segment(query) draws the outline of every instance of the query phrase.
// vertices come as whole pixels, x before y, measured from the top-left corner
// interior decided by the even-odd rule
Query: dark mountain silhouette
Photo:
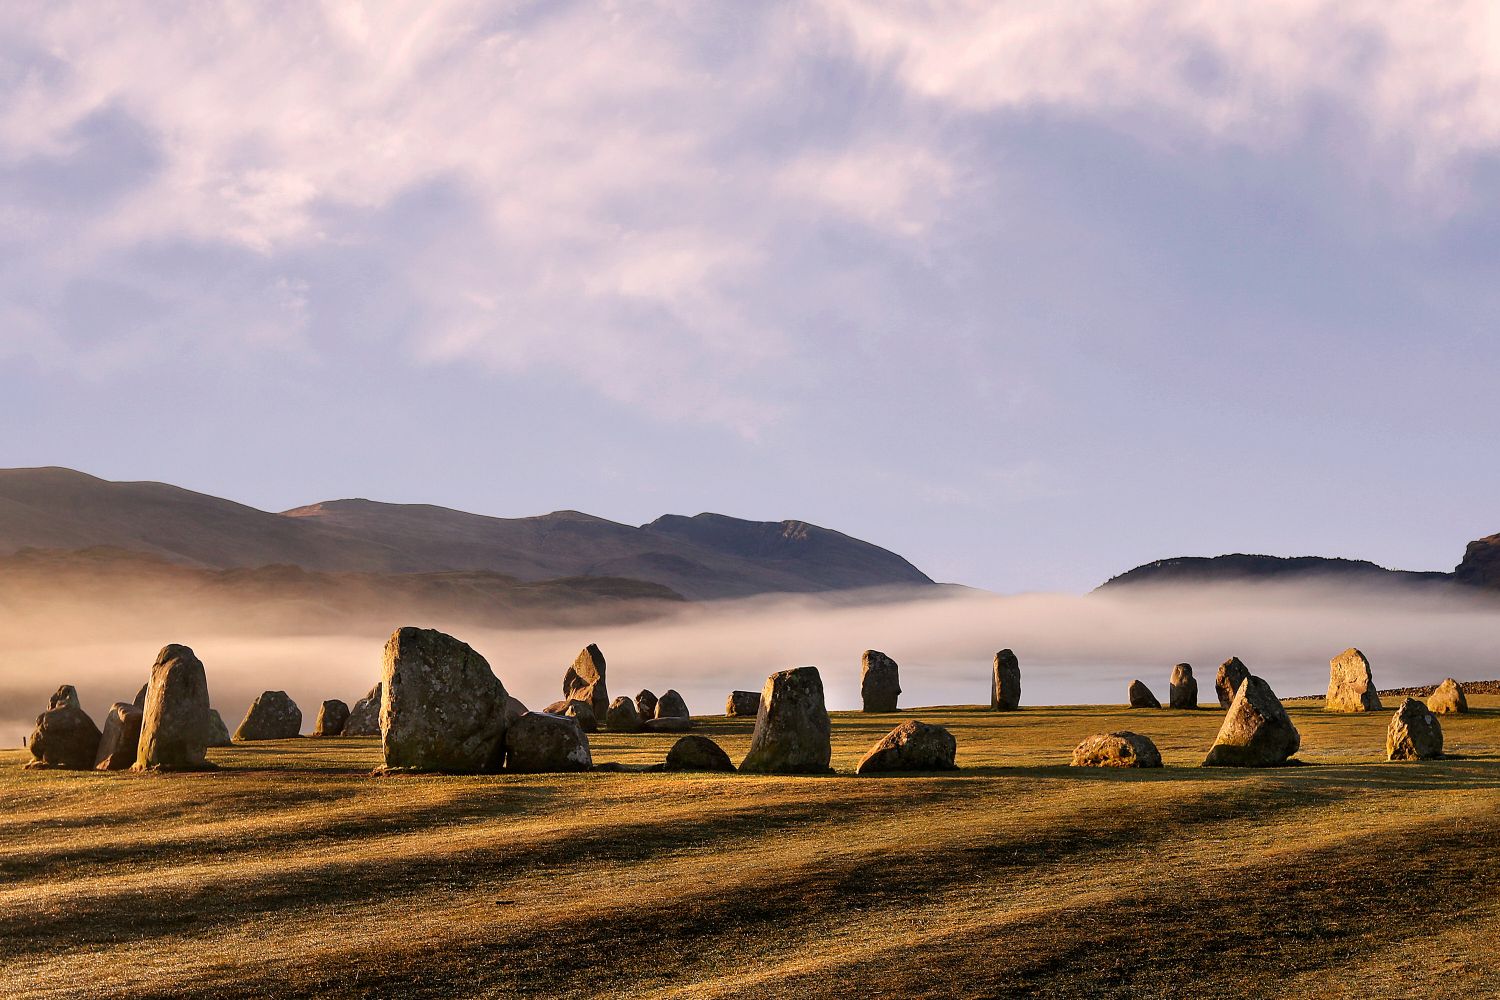
[[[1455,576],[1449,573],[1390,570],[1368,561],[1328,557],[1281,557],[1266,555],[1236,553],[1212,557],[1181,557],[1159,560],[1136,567],[1105,582],[1098,590],[1144,585],[1170,585],[1298,579],[1333,579],[1352,582],[1452,584]]]

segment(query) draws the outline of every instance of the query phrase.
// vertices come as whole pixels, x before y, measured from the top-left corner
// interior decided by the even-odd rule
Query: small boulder
[[[189,647],[172,643],[160,651],[153,666],[145,705],[137,759],[132,771],[184,771],[215,770],[217,766],[206,760],[206,752],[211,722],[209,697],[204,666]]]
[[[1425,760],[1438,759],[1443,756],[1443,735],[1440,723],[1435,713],[1422,702],[1414,698],[1406,697],[1391,719],[1387,732],[1386,743],[1387,760],[1392,761]]]
[[[578,655],[566,673],[563,681],[562,692],[565,700],[582,700],[590,703],[596,719],[605,718],[610,703],[605,680],[606,667],[605,658],[596,644],[589,644]]]
[[[1465,693],[1460,683],[1450,677],[1443,681],[1425,701],[1429,710],[1436,714],[1468,713],[1468,707]]]
[[[586,771],[593,765],[587,737],[574,718],[544,713],[528,713],[517,720],[505,731],[505,770],[518,773],[540,773]]]
[[[674,716],[668,716],[645,721],[641,724],[645,731],[662,733],[685,732],[694,728],[694,722],[690,717]]]
[[[741,772],[787,774],[822,774],[830,772],[831,751],[830,724],[820,675],[816,667],[804,666],[772,674],[766,682],[750,748],[740,767]]]
[[[636,695],[635,700],[638,715],[643,721],[655,718],[658,700],[655,694],[649,690],[643,690]]]
[[[1281,703],[1264,679],[1251,675],[1241,683],[1223,721],[1215,742],[1204,762],[1204,766],[1265,767],[1281,765],[1300,748],[1300,736]]]
[[[690,713],[681,694],[669,688],[659,699],[656,704],[654,717],[658,719],[667,718],[690,718]]]
[[[75,693],[72,703],[66,698],[37,717],[36,726],[27,744],[33,758],[25,767],[34,769],[49,768],[80,770],[93,769],[102,734],[91,718],[77,705]]]
[[[383,683],[377,683],[364,698],[358,700],[352,708],[343,730],[343,735],[348,737],[361,736],[379,736],[381,732],[380,727],[380,715],[383,692]]]
[[[707,737],[689,734],[676,741],[666,756],[664,769],[668,771],[691,771],[734,772],[735,768],[727,753],[716,743]]]
[[[869,713],[887,713],[896,711],[900,692],[898,663],[884,653],[876,650],[866,650],[862,657],[861,680],[862,711]]]
[[[349,707],[343,701],[335,699],[323,701],[318,715],[313,733],[314,737],[333,737],[342,736],[350,714]]]
[[[383,771],[430,771],[461,774],[492,773],[502,764],[508,695],[483,656],[458,639],[436,630],[404,627],[394,631],[385,648],[383,668],[383,698],[381,715]]]
[[[1238,657],[1232,657],[1222,663],[1218,670],[1215,681],[1215,690],[1221,708],[1227,709],[1232,703],[1239,688],[1250,675],[1248,670]]]
[[[992,671],[991,709],[1002,711],[1012,711],[1019,709],[1020,685],[1020,670],[1017,656],[1011,649],[1002,649],[995,655]]]
[[[914,772],[955,770],[956,739],[943,727],[909,719],[897,726],[874,745],[863,758],[856,769],[858,774],[893,772]]]
[[[95,756],[94,766],[96,770],[109,771],[126,770],[133,766],[138,756],[141,728],[145,711],[131,703],[115,702],[107,714]]]
[[[605,718],[605,725],[610,732],[634,733],[642,730],[642,723],[634,701],[629,696],[619,696],[612,700]]]
[[[49,704],[49,710],[64,707],[82,708],[75,686],[69,684],[65,684],[60,686],[50,699]]]
[[[1378,696],[1368,660],[1362,652],[1355,648],[1349,648],[1330,661],[1330,677],[1324,710],[1332,712],[1356,712],[1381,710],[1383,706]]]
[[[760,701],[760,692],[734,691],[728,697],[726,704],[726,716],[752,716],[758,713]]]
[[[593,733],[598,731],[598,720],[591,701],[570,698],[562,714],[575,719],[582,730],[586,733]]]
[[[209,709],[207,724],[207,734],[205,738],[205,745],[209,748],[225,748],[233,746],[233,741],[225,723],[217,710]]]
[[[1071,766],[1083,767],[1160,768],[1163,764],[1160,754],[1153,741],[1143,735],[1127,731],[1093,735],[1081,742],[1072,753]]]
[[[1128,687],[1128,703],[1130,708],[1140,708],[1161,709],[1161,703],[1145,684],[1138,679],[1134,679]]]
[[[255,699],[234,735],[235,740],[241,742],[296,738],[301,735],[302,713],[293,700],[283,691],[266,691]]]
[[[1169,704],[1172,709],[1196,709],[1198,705],[1198,688],[1189,663],[1178,663],[1173,669],[1169,685]]]

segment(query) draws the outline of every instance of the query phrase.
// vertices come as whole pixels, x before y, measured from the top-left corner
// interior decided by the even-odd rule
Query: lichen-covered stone
[[[760,692],[734,691],[727,697],[725,716],[753,716],[758,714],[760,699]]]
[[[586,771],[593,765],[587,736],[573,718],[545,713],[527,713],[509,726],[505,735],[505,770],[519,773],[540,773]]]
[[[1193,675],[1191,664],[1180,663],[1174,666],[1169,685],[1169,704],[1172,709],[1196,709],[1198,705],[1198,685]]]
[[[688,735],[678,740],[668,752],[664,766],[666,771],[689,771],[734,772],[735,768],[727,753],[716,743],[707,737],[696,735]]]
[[[464,774],[489,773],[500,770],[506,726],[507,693],[483,656],[458,639],[435,630],[404,626],[391,635],[384,652],[381,724],[384,771],[430,771]]]
[[[1425,701],[1429,710],[1436,714],[1445,714],[1468,713],[1468,707],[1465,693],[1459,682],[1450,677],[1443,681]]]
[[[690,718],[690,713],[681,695],[673,689],[668,689],[658,700],[655,707],[655,718]]]
[[[820,674],[816,667],[806,666],[771,674],[765,685],[750,749],[740,767],[743,773],[820,774],[829,772],[831,756],[831,732]]]
[[[897,726],[873,745],[857,766],[858,775],[888,772],[915,772],[955,770],[956,740],[946,728],[909,719]]]
[[[133,766],[138,756],[142,723],[145,711],[131,703],[115,702],[106,715],[101,737],[98,742],[94,763],[94,769],[108,771],[126,770]]]
[[[75,692],[69,699],[61,689],[51,702],[55,705],[38,716],[35,728],[27,744],[33,759],[26,764],[27,768],[48,768],[88,770],[93,768],[102,733],[88,714],[78,704]],[[65,690],[72,692],[71,686],[65,686]]]
[[[1204,766],[1263,767],[1280,765],[1296,753],[1300,746],[1300,736],[1281,703],[1267,683],[1261,678],[1251,675],[1241,683],[1229,707],[1214,744],[1204,762]]]
[[[203,664],[189,647],[173,643],[161,649],[153,666],[144,710],[138,756],[131,770],[178,771],[215,770],[217,766],[206,760],[206,752],[211,723],[209,693]]]
[[[1368,660],[1362,652],[1355,648],[1349,648],[1330,661],[1330,677],[1324,710],[1332,712],[1356,712],[1381,710],[1383,707],[1377,692]]]
[[[1215,680],[1215,691],[1221,708],[1227,709],[1232,703],[1239,688],[1250,675],[1247,667],[1236,657],[1231,657],[1219,666]]]
[[[629,696],[619,696],[612,700],[605,718],[605,725],[610,732],[634,733],[642,730],[642,723],[634,702]]]
[[[658,700],[655,694],[649,690],[642,689],[635,697],[636,711],[643,722],[655,718]]]
[[[862,711],[870,713],[885,713],[897,711],[898,700],[901,693],[898,664],[884,653],[876,650],[866,650],[862,656],[861,685]]]
[[[1441,725],[1436,715],[1422,702],[1414,698],[1406,697],[1389,722],[1386,740],[1387,759],[1391,761],[1425,760],[1438,759],[1443,756],[1443,735]]]
[[[1153,741],[1144,735],[1126,731],[1098,734],[1088,737],[1074,749],[1070,766],[1079,767],[1161,768],[1163,764],[1160,754]]]
[[[1135,678],[1128,687],[1128,703],[1130,708],[1140,708],[1161,709],[1161,704],[1149,687],[1140,680]]]
[[[595,719],[601,719],[606,716],[610,702],[606,684],[606,663],[603,655],[596,644],[589,644],[578,655],[565,674],[562,687],[562,693],[565,700],[580,700],[589,702],[594,712]]]
[[[352,708],[343,730],[343,736],[380,736],[380,715],[383,698],[383,683],[377,683],[364,698],[358,700]]]
[[[303,718],[300,709],[286,693],[285,691],[265,691],[253,701],[240,725],[233,736],[239,742],[287,739],[299,737]]]
[[[1011,649],[1002,649],[995,655],[992,671],[991,709],[1002,711],[1012,711],[1019,709],[1020,687],[1020,670],[1017,656]]]
[[[341,699],[324,700],[320,708],[313,733],[314,737],[334,737],[343,735],[351,710]]]

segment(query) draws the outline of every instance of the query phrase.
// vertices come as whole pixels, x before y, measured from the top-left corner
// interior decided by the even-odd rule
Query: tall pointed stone
[[[1369,661],[1361,651],[1352,647],[1330,660],[1330,677],[1324,710],[1332,712],[1356,712],[1381,710],[1383,706],[1378,696]]]
[[[897,712],[900,692],[898,663],[882,652],[868,649],[862,656],[861,683],[862,711],[869,713],[882,713]]]
[[[1218,670],[1215,681],[1215,690],[1221,708],[1227,709],[1232,703],[1241,684],[1250,676],[1250,672],[1238,657],[1232,657],[1222,663]]]
[[[831,731],[820,674],[816,667],[806,666],[775,673],[769,677],[763,689],[760,707],[750,748],[740,767],[741,772],[785,774],[822,774],[830,772],[831,750]]]
[[[1204,766],[1253,767],[1266,767],[1279,765],[1296,753],[1300,746],[1300,736],[1283,706],[1270,687],[1263,679],[1251,675],[1240,684],[1226,714],[1214,744],[1204,762]]]
[[[597,645],[589,644],[577,656],[565,675],[562,687],[563,699],[586,701],[590,703],[597,719],[605,719],[610,703],[606,683],[606,665],[604,656]]]
[[[210,702],[204,667],[191,648],[172,643],[161,650],[153,666],[144,710],[138,756],[132,770],[182,771],[215,770],[216,766],[205,759],[210,724]]]
[[[1020,667],[1015,653],[1008,648],[1000,650],[995,656],[992,671],[991,709],[1001,711],[1018,710],[1020,694]]]
[[[1191,664],[1180,663],[1173,667],[1169,685],[1169,706],[1173,709],[1196,709],[1198,705],[1198,685],[1193,675]]]

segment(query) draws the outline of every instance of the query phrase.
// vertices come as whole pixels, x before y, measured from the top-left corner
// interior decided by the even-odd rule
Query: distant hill
[[[1454,573],[1458,582],[1474,586],[1494,588],[1500,587],[1500,535],[1492,535],[1469,543],[1464,556]]]
[[[900,555],[839,532],[798,521],[752,522],[716,514],[663,517],[644,526],[630,526],[571,510],[524,518],[496,518],[427,505],[399,505],[360,499],[326,501],[276,514],[162,483],[107,481],[65,468],[0,470],[0,555],[25,549],[80,550],[102,547],[152,555],[170,563],[206,569],[237,569],[284,565],[321,573],[423,574],[478,571],[529,582],[584,577],[642,581],[694,600],[768,593],[801,593],[889,586],[928,586],[934,582]]]
[[[1212,557],[1181,557],[1159,560],[1136,567],[1105,582],[1098,590],[1115,589],[1138,585],[1171,585],[1253,581],[1275,579],[1336,579],[1350,582],[1453,583],[1455,575],[1446,573],[1391,570],[1368,561],[1325,557],[1281,557],[1266,555],[1236,553]]]

